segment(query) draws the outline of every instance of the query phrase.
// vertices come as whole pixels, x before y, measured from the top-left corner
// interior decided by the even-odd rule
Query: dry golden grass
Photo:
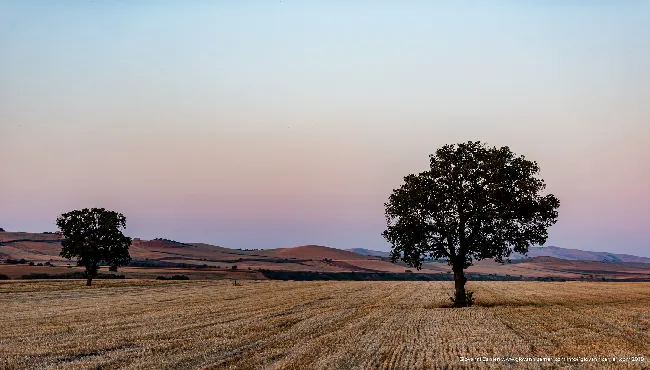
[[[606,283],[470,282],[469,288],[476,291],[478,306],[464,309],[445,308],[452,285],[448,282],[304,282],[244,281],[242,286],[234,286],[226,281],[199,281],[177,282],[143,280],[99,281],[88,288],[78,281],[0,282],[0,368],[47,368],[66,369],[111,368],[318,369],[417,369],[470,367],[503,368],[611,368],[613,364],[593,363],[461,363],[459,357],[494,356],[556,357],[569,356],[645,356],[647,362],[618,364],[620,368],[639,368],[648,365],[650,352],[650,283]]]

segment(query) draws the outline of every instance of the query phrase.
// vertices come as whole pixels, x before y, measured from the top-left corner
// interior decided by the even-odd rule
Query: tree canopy
[[[386,240],[392,244],[391,257],[393,261],[401,260],[420,270],[424,256],[447,260],[452,267],[456,283],[455,305],[464,306],[471,303],[464,290],[465,279],[463,270],[472,265],[472,261],[493,258],[500,263],[514,252],[526,254],[530,245],[544,245],[548,236],[547,229],[557,222],[559,201],[553,194],[542,195],[546,183],[537,176],[540,170],[536,162],[528,160],[523,156],[516,156],[507,146],[499,148],[489,147],[482,142],[470,142],[444,146],[431,155],[429,170],[404,177],[404,183],[400,188],[394,190],[385,206],[387,228],[382,234]]]
[[[91,285],[92,280],[97,274],[100,263],[105,263],[114,268],[128,264],[131,260],[128,250],[131,244],[131,239],[123,234],[121,230],[126,228],[126,219],[122,214],[102,208],[85,208],[81,210],[76,210],[63,214],[57,218],[56,223],[64,237],[62,244],[61,256],[68,259],[77,258],[77,265],[85,267],[88,276],[87,285]]]

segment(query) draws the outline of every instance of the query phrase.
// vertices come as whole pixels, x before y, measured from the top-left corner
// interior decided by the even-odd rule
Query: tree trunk
[[[455,285],[455,289],[454,306],[457,307],[467,307],[468,305],[465,287],[466,280],[462,266],[454,266],[453,268]]]
[[[97,272],[99,267],[96,265],[89,265],[91,266],[86,266],[86,270],[87,278],[86,286],[91,286],[91,283],[94,277],[95,278],[97,276]]]

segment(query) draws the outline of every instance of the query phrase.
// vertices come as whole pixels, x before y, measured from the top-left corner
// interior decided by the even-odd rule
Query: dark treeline
[[[451,274],[431,274],[407,272],[403,273],[377,272],[318,272],[269,270],[261,269],[260,272],[266,277],[273,280],[284,280],[307,281],[323,280],[346,281],[453,281],[455,277]],[[533,278],[521,276],[477,274],[468,274],[468,278],[473,281],[566,281],[566,279],[548,277],[538,278]]]
[[[22,276],[21,279],[87,279],[88,276],[86,272],[78,271],[66,273],[59,274],[37,273],[32,273]],[[125,279],[125,275],[110,274],[98,273],[95,279]]]

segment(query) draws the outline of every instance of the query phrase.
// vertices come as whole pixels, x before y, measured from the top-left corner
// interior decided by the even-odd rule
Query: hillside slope
[[[361,248],[353,248],[344,250],[362,255],[373,256],[388,258],[390,256],[390,252],[378,251],[369,249]]]
[[[139,271],[162,271],[169,268],[198,269],[204,278],[227,271],[257,271],[261,269],[272,270],[314,272],[382,272],[403,273],[407,270],[416,270],[402,263],[391,263],[384,257],[371,256],[377,251],[362,249],[353,249],[362,253],[314,245],[262,250],[247,250],[233,249],[202,243],[185,243],[164,239],[142,240],[135,238],[130,249],[132,265],[123,269],[127,273]],[[489,260],[477,262],[467,270],[471,273],[532,277],[583,278],[592,276],[596,279],[601,278],[650,279],[650,262],[649,258],[548,247],[544,248],[531,248],[530,258],[513,259],[513,263],[499,264]],[[48,234],[0,232],[0,262],[10,259],[37,263],[50,261],[57,267],[75,263],[59,256],[62,240],[56,235]],[[446,263],[425,262],[419,272],[433,274],[448,274],[452,271]],[[5,267],[10,268],[10,264],[0,263],[0,272]],[[585,261],[580,258],[602,258],[596,261]],[[537,256],[541,254],[552,254],[565,257]]]
[[[598,252],[564,248],[553,246],[546,247],[533,247],[529,248],[529,253],[525,256],[518,254],[513,255],[510,259],[517,259],[537,257],[553,257],[561,259],[570,260],[612,262],[631,262],[650,263],[650,258],[636,256],[625,254],[618,254],[606,252]]]
[[[287,258],[308,259],[325,259],[323,258],[338,260],[364,260],[369,257],[345,250],[315,245],[306,245],[304,246],[299,246],[291,248],[284,248],[263,250],[264,254]]]

